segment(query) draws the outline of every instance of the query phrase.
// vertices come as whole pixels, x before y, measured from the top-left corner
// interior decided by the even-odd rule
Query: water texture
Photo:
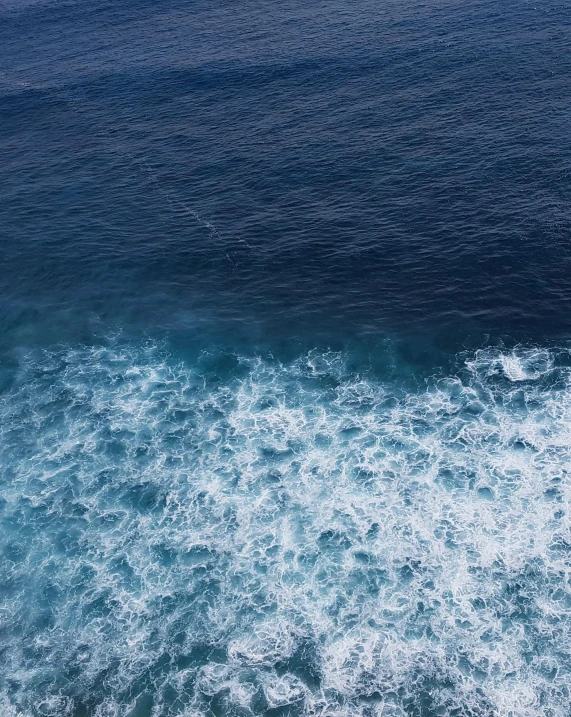
[[[571,348],[570,337],[571,5],[514,0],[284,3],[0,0],[0,717],[569,717],[571,710]]]
[[[291,714],[568,714],[571,661],[570,525],[567,509],[570,497],[571,356],[529,351],[516,353],[479,352],[466,358],[462,372],[408,392],[348,372],[341,355],[314,353],[287,366],[271,360],[240,359],[226,380],[210,357],[193,369],[171,360],[155,345],[140,347],[73,348],[26,358],[2,404],[2,462],[7,467],[1,509],[3,686],[16,705],[45,714],[125,714],[125,705],[137,704],[131,714],[246,714],[288,707]]]

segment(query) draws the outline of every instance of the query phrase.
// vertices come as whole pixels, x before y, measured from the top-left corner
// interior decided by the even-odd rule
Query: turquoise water
[[[410,386],[353,372],[342,353],[312,352],[285,364],[271,358],[203,354],[191,368],[156,343],[133,344],[111,341],[106,346],[65,348],[22,356],[1,404],[2,461],[6,468],[1,509],[1,615],[5,700],[39,714],[277,714],[567,714],[570,672],[571,601],[568,590],[571,357],[568,352],[483,350],[464,355],[456,373]]]
[[[0,8],[0,717],[569,717],[571,701],[571,331],[570,253],[571,100],[570,8],[566,2],[513,0],[283,3],[209,1],[3,0]]]

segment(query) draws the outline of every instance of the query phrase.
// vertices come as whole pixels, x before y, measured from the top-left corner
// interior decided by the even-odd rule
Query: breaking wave
[[[68,348],[25,356],[0,400],[2,481],[0,551],[1,710],[3,714],[70,716],[216,715],[433,716],[561,717],[568,715],[571,678],[571,362],[568,352],[533,349],[484,350],[459,358],[457,370],[413,388],[350,371],[343,354],[313,352],[287,365],[267,357],[204,357],[193,366],[178,361],[161,346],[144,345]]]

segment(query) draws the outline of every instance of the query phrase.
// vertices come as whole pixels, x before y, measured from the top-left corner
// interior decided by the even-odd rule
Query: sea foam
[[[567,716],[571,678],[571,527],[568,508],[571,495],[571,370],[567,352],[531,349],[479,351],[458,359],[457,370],[414,387],[351,372],[343,354],[313,352],[285,365],[269,357],[231,357],[232,370],[218,371],[206,360],[191,366],[152,344],[60,349],[26,356],[0,403],[2,477],[0,562],[1,708],[7,715],[251,715],[485,715],[501,717]]]

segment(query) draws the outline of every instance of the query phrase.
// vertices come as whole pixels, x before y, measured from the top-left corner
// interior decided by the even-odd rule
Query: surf
[[[355,371],[345,352],[313,351],[284,363],[267,355],[231,357],[233,369],[222,373],[208,356],[189,364],[158,342],[112,342],[94,347],[71,346],[26,353],[0,402],[1,455],[4,491],[0,505],[3,609],[0,614],[5,666],[0,681],[4,701],[21,714],[71,715],[265,713],[348,715],[468,714],[475,715],[565,715],[568,703],[570,618],[569,555],[571,371],[568,351],[531,348],[482,350],[458,355],[455,370],[412,385]]]

